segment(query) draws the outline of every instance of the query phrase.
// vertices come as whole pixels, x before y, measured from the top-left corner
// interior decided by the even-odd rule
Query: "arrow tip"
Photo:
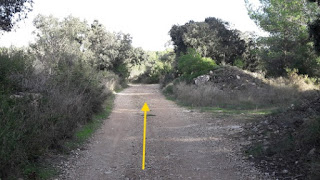
[[[147,103],[144,103],[144,105],[141,110],[142,111],[150,111],[149,107],[148,107]]]

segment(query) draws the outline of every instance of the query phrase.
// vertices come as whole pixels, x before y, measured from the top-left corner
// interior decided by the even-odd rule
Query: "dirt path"
[[[240,125],[242,124],[237,120],[216,118],[211,114],[192,111],[178,106],[173,102],[165,99],[159,89],[158,85],[132,85],[117,95],[114,109],[109,118],[104,123],[102,127],[94,136],[91,141],[84,150],[78,151],[66,162],[65,171],[60,177],[62,179],[104,180],[111,179],[125,179],[129,180],[134,179],[210,179],[219,180],[248,179],[261,179],[258,172],[250,165],[244,162],[239,154],[240,150],[239,142],[235,142],[228,136],[241,130]],[[141,170],[143,126],[143,114],[140,110],[145,101],[151,110],[147,119],[146,166],[145,171]]]

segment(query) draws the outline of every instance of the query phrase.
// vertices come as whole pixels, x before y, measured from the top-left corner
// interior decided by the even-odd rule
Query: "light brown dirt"
[[[89,144],[82,150],[75,151],[71,157],[63,163],[63,172],[58,179],[101,180],[114,179],[207,179],[222,180],[245,179],[263,179],[259,172],[251,165],[245,162],[240,152],[240,142],[236,142],[229,136],[242,130],[240,121],[226,118],[219,118],[209,113],[202,113],[186,109],[177,105],[173,102],[166,99],[161,93],[158,85],[130,85],[130,87],[121,92],[116,95],[115,104],[112,114],[110,116],[92,138]],[[146,170],[141,170],[142,152],[143,124],[143,113],[141,109],[145,101],[147,102],[151,111],[148,112],[147,123],[146,156]]]

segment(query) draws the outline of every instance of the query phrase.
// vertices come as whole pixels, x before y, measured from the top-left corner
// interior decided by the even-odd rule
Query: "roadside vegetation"
[[[289,1],[278,0],[274,1],[261,0],[260,8],[251,4],[250,0],[246,1],[249,16],[255,21],[258,26],[269,34],[264,38],[251,33],[239,31],[230,27],[229,23],[213,17],[206,18],[203,22],[190,21],[183,25],[174,25],[169,32],[173,43],[176,56],[175,60],[172,64],[172,70],[163,76],[160,82],[164,93],[168,98],[176,101],[180,104],[193,108],[198,108],[203,111],[207,111],[222,115],[234,115],[241,116],[247,123],[243,132],[239,134],[237,138],[243,138],[251,143],[243,147],[244,154],[268,176],[276,178],[299,179],[318,179],[320,170],[319,132],[320,103],[319,99],[320,95],[319,79],[320,65],[318,47],[318,16],[320,9],[316,3],[295,0]]]
[[[145,52],[140,48],[132,48],[130,35],[121,33],[109,33],[97,20],[90,24],[77,18],[70,16],[62,20],[49,16],[39,15],[34,21],[37,37],[36,42],[27,47],[18,49],[13,47],[0,49],[0,128],[0,179],[15,179],[19,178],[34,179],[47,179],[50,174],[54,174],[54,170],[43,166],[41,162],[43,157],[51,153],[62,153],[71,150],[87,139],[99,127],[101,120],[106,118],[112,106],[113,92],[126,86],[130,72],[130,67],[142,62]]]
[[[172,72],[176,55],[172,49],[168,49],[164,51],[152,51],[146,52],[146,56],[145,60],[141,63],[136,65],[131,68],[131,73],[129,79],[131,81],[135,83],[147,83],[149,84],[158,83],[162,80],[165,75],[171,72]]]
[[[252,115],[240,136],[251,142],[243,147],[243,152],[247,155],[247,159],[253,162],[268,176],[287,179],[320,179],[320,94],[319,90],[320,66],[320,35],[320,2],[316,0],[272,0],[259,0],[260,8],[253,4],[249,0],[245,0],[250,18],[269,35],[264,37],[248,32],[242,32],[233,28],[227,21],[213,17],[209,17],[200,22],[190,21],[182,25],[173,25],[169,32],[174,48],[161,52],[147,52],[140,48],[132,47],[130,34],[108,32],[98,20],[90,23],[71,16],[61,20],[51,16],[38,16],[34,21],[37,37],[35,42],[24,48],[0,48],[0,179],[15,179],[19,178],[34,179],[45,179],[56,172],[51,169],[42,168],[38,163],[42,157],[51,152],[66,152],[76,147],[87,139],[107,116],[112,106],[113,92],[125,87],[128,82],[147,83],[160,83],[164,93],[167,97],[189,107],[198,107],[207,112]],[[31,9],[33,0],[27,0],[20,3],[13,1],[2,7],[7,8],[8,14],[1,14],[1,30],[9,32],[20,19],[13,15],[26,15]]]

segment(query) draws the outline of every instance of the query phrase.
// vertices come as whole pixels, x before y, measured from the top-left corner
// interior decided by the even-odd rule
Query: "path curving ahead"
[[[130,85],[130,87],[121,92],[116,95],[115,104],[114,108],[110,116],[96,133],[84,150],[79,151],[70,157],[66,164],[68,164],[60,178],[65,179],[93,180],[138,179],[199,179],[222,180],[245,179],[261,179],[259,172],[250,165],[242,161],[239,142],[234,142],[229,135],[241,130],[239,123],[235,120],[225,118],[219,118],[209,113],[202,113],[195,111],[191,111],[177,105],[173,102],[166,99],[161,93],[158,85]],[[147,119],[146,160],[146,170],[141,170],[142,156],[143,120],[143,113],[140,109],[146,101],[150,109]]]

